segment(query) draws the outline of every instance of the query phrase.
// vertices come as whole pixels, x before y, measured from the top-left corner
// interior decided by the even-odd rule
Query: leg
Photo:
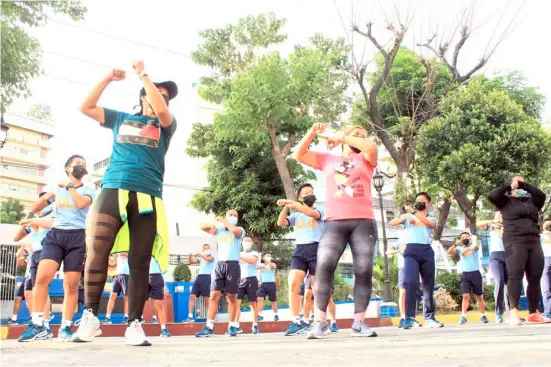
[[[354,272],[354,305],[355,311],[354,322],[363,322],[365,317],[366,310],[369,304],[372,292],[372,278],[375,243],[377,239],[377,228],[375,222],[371,220],[362,220],[351,233],[350,240],[350,247],[352,252]]]
[[[271,303],[272,309],[275,315],[276,314],[278,313],[278,308],[277,301],[272,301]]]
[[[477,295],[479,296],[475,296],[477,301],[477,305],[479,309],[481,314],[484,314],[485,312],[485,303],[483,299],[483,295]]]
[[[289,273],[288,281],[289,289],[289,300],[291,315],[294,319],[298,318],[300,312],[300,306],[299,299],[298,295],[301,284],[304,280],[305,275],[306,275],[305,271],[297,269],[291,269]]]
[[[420,285],[419,280],[419,258],[417,254],[417,249],[418,245],[413,245],[406,247],[404,254],[404,268],[405,300],[405,314],[407,318],[415,318],[416,312],[416,303],[417,291]]]
[[[24,298],[19,296],[17,297],[15,297],[13,309],[12,314],[13,316],[17,316],[19,313],[22,299]]]
[[[249,303],[253,314],[253,323],[256,324],[258,323],[258,303],[256,302],[251,302]]]
[[[423,290],[424,308],[425,320],[434,319],[435,313],[435,306],[433,294],[434,293],[435,273],[435,265],[434,252],[430,246],[427,246],[424,250],[424,257],[423,261],[420,265],[420,270],[421,276],[423,280]]]
[[[494,289],[495,311],[496,315],[502,315],[504,312],[503,305],[504,301],[505,281],[505,272],[506,270],[503,265],[504,265],[500,259],[491,254],[489,266],[491,271],[494,282]]]
[[[400,288],[399,291],[399,304],[400,312],[403,319],[406,313],[406,292],[405,288]]]
[[[128,287],[129,301],[129,323],[137,319],[140,319],[143,312],[145,302],[148,298],[149,270],[149,265],[151,260],[153,245],[157,231],[157,221],[156,210],[153,198],[153,212],[149,214],[143,215],[139,214],[136,192],[131,191],[127,208],[128,216],[128,222],[130,234],[130,247],[128,257],[129,267],[130,271]]]
[[[103,189],[96,199],[92,209],[90,225],[88,232],[88,241],[84,280],[85,288],[85,308],[91,311],[97,317],[102,294],[107,276],[109,254],[112,248],[117,234],[123,223],[120,218],[118,203],[118,190],[114,189]]]
[[[42,313],[45,307],[46,302],[48,297],[48,288],[53,278],[59,267],[59,263],[53,260],[49,259],[44,259],[40,261],[36,277],[36,282],[33,288],[33,313]],[[35,322],[34,317],[32,322]]]
[[[228,314],[229,320],[234,320],[236,319],[237,309],[237,294],[234,293],[230,294],[228,293],[227,297],[229,302],[228,305]]]
[[[108,303],[106,309],[106,318],[110,318],[116,301],[118,294],[112,292],[110,295]]]
[[[239,323],[240,321],[241,309],[242,299],[237,298],[236,301],[235,305],[236,307],[235,318],[229,320],[231,321]],[[229,298],[228,299],[229,301]]]
[[[190,298],[188,308],[188,314],[190,315],[194,315],[195,304],[196,296],[196,295],[192,293],[190,296]]]
[[[331,296],[330,301],[328,307],[328,314],[330,319],[334,322],[336,322],[336,306],[334,302],[333,296]]]
[[[522,282],[526,266],[528,255],[524,245],[515,243],[516,244],[506,244],[505,249],[506,263],[508,274],[508,280],[507,285],[509,302],[511,310],[511,314],[512,322],[516,322],[519,318],[518,311],[518,306],[519,306]]]
[[[305,293],[303,298],[304,302],[303,310],[304,316],[305,319],[309,319],[310,316],[310,312],[313,304],[313,289],[305,289]]]
[[[527,295],[529,307],[529,313],[532,314],[538,312],[541,295],[541,282],[544,266],[544,256],[542,247],[540,243],[535,243],[532,248],[528,253],[528,257],[526,269],[526,277],[528,282]]]
[[[258,296],[257,300],[258,304],[257,307],[257,311],[260,315],[261,314],[264,307],[264,301],[265,301],[264,297],[262,297]]]
[[[462,313],[464,315],[466,315],[467,312],[469,307],[470,299],[470,293],[464,293],[462,299],[462,305],[461,303]]]
[[[33,294],[32,296],[32,291],[25,291],[25,299],[28,312],[29,310],[29,315],[32,308],[32,300]]]
[[[221,291],[211,291],[208,310],[207,313],[207,320],[214,320],[216,316],[218,310],[218,306],[220,299],[221,295]],[[230,320],[231,322],[231,317]]]
[[[72,322],[72,321],[77,304],[78,300],[78,287],[80,280],[81,275],[81,271],[65,271],[64,274],[64,279],[63,284],[64,288],[64,292],[63,313],[62,318],[63,322]]]
[[[126,295],[123,296],[124,310],[124,316],[127,317],[128,317],[128,296]]]
[[[541,281],[541,286],[543,298],[544,306],[544,311],[546,315],[551,315],[551,256],[547,256],[544,260],[544,270]]]
[[[332,279],[340,258],[350,238],[353,227],[350,221],[336,221],[332,222],[326,222],[317,251],[316,280],[314,287],[315,298],[316,316],[316,320],[326,320],[327,307],[329,302],[331,289]]]
[[[164,305],[164,301],[162,298],[161,300],[155,299],[153,302],[154,308],[156,312],[159,322],[161,326],[166,325],[167,321],[166,311]]]

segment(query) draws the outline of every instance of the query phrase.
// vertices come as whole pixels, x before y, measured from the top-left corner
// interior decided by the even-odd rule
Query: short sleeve
[[[26,227],[25,230],[29,235],[32,231],[32,227]]]
[[[296,213],[297,212],[293,213],[288,216],[287,217],[288,223],[289,221],[290,226],[295,226],[296,220]]]
[[[324,216],[324,209],[322,208],[316,208],[316,209],[320,214],[320,220],[323,220]]]
[[[105,108],[104,109],[104,122],[102,125],[103,127],[111,129],[114,129],[118,122],[121,120],[122,112]]]
[[[199,264],[201,263],[202,259],[200,256],[197,256],[196,259]]]
[[[171,138],[174,134],[177,128],[177,122],[175,117],[173,115],[172,124],[167,128],[162,128],[163,133],[169,138]]]
[[[240,228],[242,233],[240,237],[238,238],[244,238],[246,236],[246,232],[243,227],[237,227]]]
[[[96,196],[96,190],[89,186],[85,186],[85,190],[84,191],[83,196],[89,196],[93,202]]]
[[[250,253],[252,254],[251,255],[257,258],[259,258],[260,254],[258,252],[254,251]]]
[[[323,170],[324,168],[327,163],[329,157],[329,153],[325,152],[322,152],[310,151],[308,152],[314,154],[315,158],[315,165],[313,168],[324,171]]]

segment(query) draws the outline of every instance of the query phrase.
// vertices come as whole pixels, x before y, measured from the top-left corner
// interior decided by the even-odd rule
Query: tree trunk
[[[436,227],[434,231],[434,240],[440,240],[444,230],[450,210],[451,206],[451,200],[450,200],[446,198],[438,209],[438,221]]]
[[[466,222],[466,229],[468,228],[472,234],[476,234],[476,202],[469,199],[464,189],[462,188],[455,188],[452,192],[460,208],[465,216]]]
[[[278,172],[284,188],[286,198],[292,200],[297,200],[294,184],[294,181],[289,171],[286,160],[287,156],[294,145],[295,139],[295,134],[290,134],[288,141],[283,148],[280,148],[279,143],[280,143],[274,127],[268,126],[268,131],[272,145],[272,154],[278,170]]]

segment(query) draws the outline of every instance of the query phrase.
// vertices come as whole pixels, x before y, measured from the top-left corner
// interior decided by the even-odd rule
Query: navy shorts
[[[404,268],[399,268],[398,275],[398,288],[401,289],[405,289],[405,275]]]
[[[115,294],[119,295],[122,293],[123,297],[127,295],[128,283],[129,275],[125,274],[119,274],[114,277],[114,279],[112,285],[112,293],[117,293]]]
[[[25,280],[23,280],[18,287],[16,293],[15,297],[22,297],[20,298],[25,299],[25,294],[24,296],[25,288]]]
[[[460,289],[463,294],[468,294],[472,293],[477,296],[481,296],[483,293],[483,283],[482,276],[480,271],[473,271],[471,272],[463,272],[461,276]]]
[[[310,275],[315,275],[315,270],[317,262],[318,241],[310,244],[303,244],[297,245],[294,251],[291,263],[290,269],[293,270],[294,269],[301,270]]]
[[[25,278],[25,283],[24,281],[25,287],[25,291],[32,291],[33,287],[33,285],[32,280],[30,274],[29,276]]]
[[[41,250],[38,250],[33,253],[31,257],[30,269],[31,279],[31,286],[34,287],[36,280],[37,270],[38,268],[38,264],[40,260],[41,254]]]
[[[209,274],[199,274],[196,278],[192,287],[191,294],[195,295],[197,297],[201,296],[206,297],[210,297],[211,285],[211,275]]]
[[[271,302],[275,302],[277,299],[276,286],[275,282],[268,282],[266,283],[262,283],[259,289],[257,294],[259,298],[265,298],[267,294],[269,296],[268,297]]]
[[[149,277],[149,298],[155,300],[163,300],[164,298],[164,289],[165,283],[162,274],[156,274],[150,274]]]
[[[48,233],[42,242],[43,247],[41,251],[41,255],[40,260],[48,259],[55,261],[60,264],[63,262],[63,272],[82,272],[84,265],[84,259],[86,251],[86,237],[84,229],[65,230],[54,228],[52,228]]]
[[[304,282],[301,284],[301,288],[299,290],[299,296],[304,296],[305,290],[305,286]]]
[[[241,300],[244,299],[245,295],[246,295],[249,302],[256,302],[257,300],[258,284],[258,280],[255,275],[254,277],[249,277],[241,279],[237,295],[237,298]]]
[[[211,281],[211,291],[225,291],[229,294],[237,294],[238,292],[240,281],[240,267],[238,261],[220,261],[216,263],[214,271],[214,276]]]

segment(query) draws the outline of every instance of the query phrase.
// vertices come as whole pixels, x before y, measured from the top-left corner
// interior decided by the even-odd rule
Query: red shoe
[[[527,320],[528,323],[533,324],[540,324],[547,323],[551,322],[551,320],[546,318],[544,315],[538,312],[530,315],[529,316]]]

